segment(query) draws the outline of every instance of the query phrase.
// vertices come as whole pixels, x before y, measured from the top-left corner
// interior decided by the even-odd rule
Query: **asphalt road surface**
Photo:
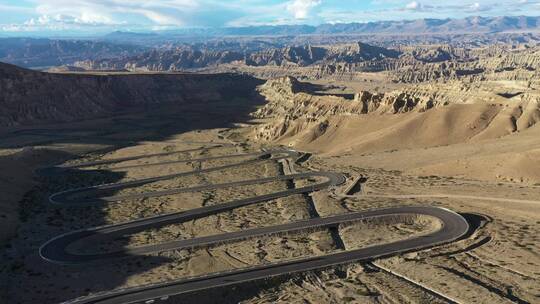
[[[447,243],[459,239],[468,231],[469,227],[465,219],[455,212],[442,208],[422,206],[390,208],[342,214],[330,217],[316,218],[268,227],[248,229],[230,233],[173,241],[166,243],[121,249],[116,251],[92,254],[78,254],[68,250],[69,245],[75,242],[85,242],[88,246],[126,235],[175,223],[181,223],[228,211],[245,206],[297,194],[313,192],[344,183],[345,179],[342,175],[330,172],[309,172],[225,183],[115,196],[109,194],[119,190],[143,185],[152,182],[231,168],[259,162],[298,158],[299,153],[288,150],[269,151],[173,161],[141,165],[136,166],[149,166],[183,162],[203,161],[215,159],[250,157],[248,160],[217,167],[148,178],[133,181],[74,189],[54,194],[50,198],[50,202],[57,205],[74,207],[95,204],[121,203],[121,200],[161,196],[185,192],[191,192],[264,183],[281,180],[314,179],[318,181],[311,185],[194,209],[183,212],[165,214],[124,223],[80,230],[61,235],[45,243],[40,249],[41,257],[50,262],[65,265],[76,265],[98,263],[106,260],[126,258],[179,249],[214,246],[221,243],[295,231],[332,227],[369,218],[402,215],[425,215],[438,218],[443,224],[439,230],[429,234],[390,243],[314,257],[303,258],[230,271],[136,287],[105,292],[73,300],[67,303],[98,303],[102,304],[131,303],[140,303],[194,291],[235,284],[287,274],[317,269],[412,251]],[[90,162],[67,166],[60,166],[43,170],[43,174],[61,174],[62,170],[109,164],[153,156],[167,155],[180,152],[145,155],[109,160]],[[224,144],[210,146],[189,150],[210,149],[223,146]],[[84,199],[76,198],[82,194],[86,195]]]

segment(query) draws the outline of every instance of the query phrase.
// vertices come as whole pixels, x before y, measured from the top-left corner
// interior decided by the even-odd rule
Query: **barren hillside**
[[[343,97],[310,92],[305,85],[290,76],[269,81],[259,89],[269,102],[253,115],[266,122],[254,129],[254,137],[259,140],[284,144],[311,151],[348,158],[353,162],[360,162],[366,166],[377,166],[425,174],[464,175],[475,178],[540,182],[540,175],[536,170],[527,170],[539,164],[538,152],[540,148],[540,141],[535,138],[539,133],[540,109],[540,95],[533,89],[514,96],[503,96],[506,89],[499,84],[491,90],[488,82],[481,87],[460,82],[444,85],[426,85],[400,89],[386,93],[356,92],[354,99],[347,99]]]
[[[64,122],[110,115],[114,113],[126,112],[154,107],[160,104],[181,104],[216,101],[228,96],[251,94],[251,89],[258,81],[246,76],[227,74],[204,75],[186,74],[158,75],[141,74],[121,75],[59,74],[45,73],[27,70],[10,65],[0,63],[0,126],[7,127],[47,122]]]

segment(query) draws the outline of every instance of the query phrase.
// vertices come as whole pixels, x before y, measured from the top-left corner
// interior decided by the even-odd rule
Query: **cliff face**
[[[278,113],[292,117],[311,116],[318,118],[330,115],[343,114],[348,115],[357,114],[380,113],[378,114],[389,113],[396,114],[416,111],[417,112],[422,112],[434,107],[442,106],[446,104],[444,101],[434,99],[434,95],[403,90],[386,93],[372,93],[368,91],[362,91],[355,94],[354,100],[348,100],[341,97],[329,95],[325,96],[315,95],[301,91],[302,84],[296,79],[292,77],[288,76],[270,80],[260,87],[260,93],[270,101],[266,106],[258,110],[254,115],[261,118]]]
[[[242,61],[244,57],[243,53],[230,51],[205,51],[181,48],[170,50],[155,50],[128,57],[120,57],[108,59],[78,61],[75,66],[89,70],[130,70],[134,71],[138,70],[151,71],[174,71],[194,69],[238,61]]]
[[[402,83],[445,82],[451,80],[463,80],[470,81],[506,79],[528,81],[538,83],[540,68],[540,48],[536,47],[512,50],[504,47],[495,47],[483,49],[469,50],[464,49],[435,47],[436,48],[415,48],[403,49],[403,53],[398,58],[388,57],[372,60],[342,61],[344,60],[327,61],[300,67],[282,67],[278,69],[267,67],[235,67],[239,70],[259,77],[270,78],[291,75],[308,79],[329,79],[346,81],[351,80],[362,80],[362,73],[369,72],[387,72],[388,76],[392,81]],[[221,67],[222,72],[228,69]]]
[[[71,74],[54,74],[31,71],[5,64],[0,64],[0,126],[14,126],[46,122],[63,122],[108,115],[123,111],[129,111],[143,106],[149,107],[170,103],[191,103],[215,101],[220,100],[225,96],[251,94],[256,80],[247,76],[227,74],[205,75],[186,74],[156,75],[145,74],[139,75],[93,75]]]
[[[538,82],[540,70],[540,47],[532,45],[492,45],[488,47],[458,47],[450,45],[433,45],[403,46],[389,49],[358,42],[353,44],[330,45],[320,46],[306,45],[256,50],[240,49],[239,51],[202,49],[188,47],[170,50],[155,50],[138,55],[99,60],[78,62],[76,67],[92,70],[170,71],[189,70],[216,72],[238,72],[250,74],[256,77],[269,79],[289,75],[306,79],[321,79],[345,81],[362,81],[365,73],[386,72],[390,81],[401,83],[443,82],[451,80],[466,80],[470,81],[506,79]]]
[[[429,147],[496,138],[524,131],[536,126],[540,120],[540,95],[531,93],[502,96],[492,92],[482,91],[476,86],[455,82],[444,87],[433,85],[420,86],[383,93],[374,93],[367,91],[358,92],[352,101],[338,96],[314,94],[305,90],[305,85],[290,76],[271,80],[259,87],[261,93],[269,102],[253,114],[257,118],[267,119],[268,123],[260,125],[254,129],[254,137],[260,140],[292,145],[321,152],[342,153],[344,149],[356,148],[368,151],[382,151],[398,148]]]
[[[342,63],[349,63],[379,60],[387,58],[396,58],[401,54],[397,51],[370,45],[359,42],[351,45],[333,46],[324,46],[326,47],[308,45],[278,49],[274,49],[253,53],[246,59],[245,64],[251,66],[285,66],[289,65],[298,66],[307,66],[315,64]]]
[[[168,71],[194,69],[217,66],[232,63],[243,66],[309,66],[315,64],[350,63],[382,60],[386,58],[396,58],[401,54],[397,51],[371,45],[360,43],[337,46],[314,46],[308,45],[279,48],[273,48],[257,51],[231,51],[227,50],[217,51],[209,49],[181,48],[170,50],[153,50],[136,56],[76,62],[76,66],[87,69],[97,70],[102,69],[109,70],[113,69],[118,70],[126,69],[134,70]]]

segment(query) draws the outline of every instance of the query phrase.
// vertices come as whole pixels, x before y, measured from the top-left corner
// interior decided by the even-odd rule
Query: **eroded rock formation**
[[[409,87],[384,93],[375,93],[367,91],[357,92],[352,100],[333,95],[315,94],[306,90],[306,85],[291,77],[283,77],[268,81],[258,89],[269,102],[253,114],[257,118],[266,119],[267,123],[256,127],[253,134],[257,139],[292,144],[307,145],[323,138],[325,147],[333,147],[332,142],[348,138],[353,142],[363,142],[363,136],[370,139],[366,142],[375,142],[386,148],[386,143],[400,147],[422,145],[431,146],[451,144],[467,141],[501,137],[533,127],[540,121],[540,95],[531,92],[500,94],[481,90],[477,85],[455,82],[444,87],[436,84]],[[356,132],[350,128],[354,125],[362,128]]]

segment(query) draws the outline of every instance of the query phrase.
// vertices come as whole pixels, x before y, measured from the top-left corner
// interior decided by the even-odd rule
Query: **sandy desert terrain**
[[[443,206],[461,213],[477,226],[467,238],[449,245],[366,263],[356,263],[277,280],[235,287],[235,292],[214,290],[172,299],[172,303],[189,303],[192,298],[212,300],[212,294],[221,293],[232,302],[255,303],[280,302],[361,302],[432,302],[533,303],[537,301],[540,270],[538,255],[539,187],[518,181],[498,182],[496,178],[484,180],[467,177],[417,174],[404,169],[411,165],[411,160],[403,157],[400,163],[392,153],[380,153],[375,163],[370,155],[358,157],[353,150],[341,156],[313,151],[313,155],[296,169],[338,170],[350,177],[349,184],[339,188],[315,193],[310,196],[295,196],[274,200],[183,224],[175,224],[139,233],[96,247],[74,244],[72,250],[88,253],[105,251],[117,248],[160,243],[175,239],[216,234],[254,227],[269,226],[313,217],[313,211],[319,216],[402,205],[426,205]],[[243,159],[196,162],[167,166],[136,167],[142,164],[256,151],[269,143],[258,144],[248,137],[247,144],[209,149],[160,157],[154,157],[78,170],[63,178],[41,180],[24,198],[18,237],[5,248],[3,261],[6,297],[15,302],[43,301],[52,303],[94,292],[155,282],[301,257],[314,256],[407,238],[416,233],[427,233],[439,225],[438,220],[427,218],[399,218],[340,226],[338,231],[322,230],[264,237],[252,240],[240,241],[205,249],[174,251],[116,262],[110,262],[91,268],[53,265],[41,260],[36,250],[41,244],[60,233],[82,228],[122,222],[169,212],[179,211],[284,189],[291,186],[281,182],[128,201],[103,206],[80,209],[61,209],[49,206],[44,200],[49,193],[68,188],[114,181],[130,180],[172,172],[223,165]],[[189,141],[216,142],[252,134],[253,127],[188,132],[158,141],[141,141],[134,145],[104,153],[91,153],[67,163],[184,150],[200,146]],[[280,174],[281,165],[273,160],[223,171],[154,183],[128,190],[138,192],[236,180]],[[350,193],[343,193],[358,175],[363,177],[361,186],[352,187]],[[401,167],[378,166],[384,160]],[[440,147],[424,149],[434,154]],[[21,287],[29,292],[20,293]]]
[[[329,217],[396,207],[431,206],[453,211],[469,225],[465,234],[448,242],[320,268],[162,297],[154,297],[157,303],[540,303],[540,97],[538,47],[467,47],[409,46],[390,50],[358,44],[323,47],[325,64],[287,65],[266,62],[268,53],[260,52],[250,58],[261,65],[224,65],[203,69],[208,72],[236,70],[240,74],[197,74],[63,71],[54,74],[31,72],[10,66],[4,69],[3,87],[21,90],[32,81],[41,83],[27,92],[28,103],[0,114],[0,190],[4,194],[0,206],[0,298],[9,303],[52,303],[186,278],[197,280],[201,276],[318,258],[428,237],[446,227],[440,218],[419,214],[393,214],[319,227],[261,235],[198,246],[102,260],[90,265],[69,265],[46,260],[39,248],[54,238],[70,232],[173,214],[181,216],[202,208],[218,208],[234,201],[311,187],[309,191],[267,199],[214,214],[107,237],[98,233],[68,244],[68,251],[81,255],[98,255],[184,240],[242,232]],[[371,58],[328,75],[330,65],[340,66],[336,58],[366,55],[366,48]],[[313,172],[334,172],[346,181],[318,188],[325,176],[308,176]],[[98,97],[86,93],[79,103],[70,102],[80,97],[81,82],[101,93]],[[13,93],[2,100],[7,106],[25,101]],[[71,206],[51,194],[77,189],[66,196]],[[56,81],[66,77],[69,88],[57,88]],[[308,174],[301,179],[274,178],[296,174]],[[60,92],[61,98],[42,92]],[[113,188],[121,182],[132,186]],[[170,175],[145,182],[139,180]],[[103,188],[79,189],[99,185]]]

